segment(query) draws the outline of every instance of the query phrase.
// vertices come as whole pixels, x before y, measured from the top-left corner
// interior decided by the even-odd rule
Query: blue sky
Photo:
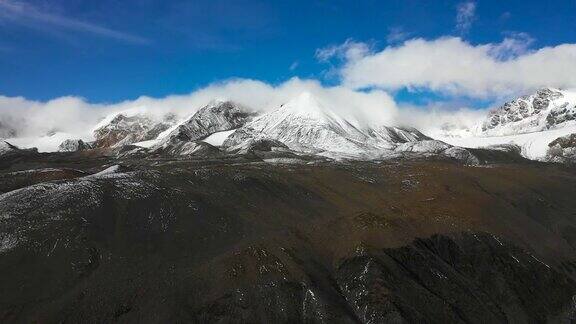
[[[272,84],[279,84],[295,76],[305,79],[316,79],[326,85],[341,84],[345,78],[339,68],[351,61],[350,56],[333,54],[325,60],[319,59],[319,50],[343,44],[348,40],[369,48],[370,53],[377,53],[391,46],[401,46],[405,40],[416,38],[435,40],[445,37],[458,37],[467,45],[498,44],[508,37],[517,41],[511,55],[518,56],[549,46],[574,43],[576,35],[576,0],[536,1],[444,1],[405,0],[371,1],[310,0],[306,1],[206,0],[199,1],[161,0],[118,1],[114,0],[0,0],[0,95],[19,96],[34,100],[45,100],[68,95],[83,97],[90,102],[114,102],[133,99],[143,95],[161,97],[173,94],[185,94],[212,83],[231,78],[257,79]],[[389,85],[372,79],[354,83],[356,88],[381,86],[393,92],[397,100],[420,104],[448,96],[456,100],[470,96],[470,92],[450,92],[445,85],[438,85],[436,80],[409,84],[424,85],[417,90],[402,84]],[[473,94],[468,105],[482,105],[493,97]],[[572,79],[567,79],[560,85],[571,85]]]

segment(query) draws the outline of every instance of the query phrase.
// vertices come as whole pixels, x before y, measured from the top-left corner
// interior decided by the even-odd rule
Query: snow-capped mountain
[[[497,109],[490,112],[488,118],[482,122],[481,129],[481,134],[488,136],[497,136],[514,135],[549,130],[576,124],[576,94],[551,88],[544,88],[529,96],[524,96],[512,101],[506,103]]]
[[[61,152],[74,152],[87,150],[92,148],[91,144],[87,143],[80,139],[69,139],[62,142],[59,146],[58,151]]]
[[[201,148],[205,148],[212,145],[205,143],[199,144],[198,142],[214,134],[236,129],[246,124],[254,115],[245,108],[235,103],[228,101],[215,100],[202,108],[189,118],[177,126],[166,135],[157,139],[150,147],[152,152],[173,155],[189,155]],[[197,143],[192,145],[189,143]]]
[[[444,141],[457,146],[476,148],[477,147],[491,147],[506,144],[512,144],[518,146],[523,156],[530,159],[543,161],[550,160],[549,150],[556,139],[576,133],[576,93],[550,88],[544,88],[531,95],[524,96],[506,103],[500,107],[490,112],[486,118],[468,136],[460,137],[439,137]]]
[[[102,148],[114,148],[110,150],[95,151],[94,154],[116,154],[119,158],[142,157],[214,157],[245,155],[271,161],[281,159],[353,159],[368,160],[410,156],[442,156],[474,164],[481,162],[475,152],[458,146],[471,147],[486,146],[492,144],[506,144],[511,141],[484,136],[491,140],[478,140],[478,137],[450,139],[442,141],[428,137],[415,128],[373,124],[369,122],[361,122],[347,115],[342,115],[319,96],[305,91],[279,107],[257,114],[249,108],[230,101],[216,100],[200,109],[190,117],[177,124],[175,115],[167,115],[162,118],[147,109],[133,109],[108,116],[98,124],[94,131],[95,143],[88,143],[80,139],[72,139],[62,142],[58,150],[66,152]],[[570,95],[549,90],[540,90],[535,96],[521,98],[541,108],[530,108],[524,120],[543,116],[551,132],[564,131],[574,118],[569,109],[570,105],[556,105],[561,98],[571,99]],[[490,114],[484,132],[494,132],[523,123],[511,111],[520,111],[520,101],[515,101]],[[562,133],[546,142],[544,151],[537,154],[546,156],[547,144],[567,133]],[[467,145],[466,140],[474,141],[472,145]],[[549,102],[544,110],[544,102]]]
[[[170,114],[166,115],[163,119],[159,121],[144,113],[129,115],[121,113],[115,115],[110,121],[99,127],[94,130],[94,136],[96,140],[94,146],[97,147],[116,147],[154,139],[161,133],[171,127],[175,122],[175,116]]]
[[[250,139],[271,139],[279,141],[297,151],[303,151],[314,153],[321,151],[327,151],[345,153],[363,153],[366,148],[365,140],[367,139],[366,135],[346,120],[337,115],[322,105],[309,93],[304,93],[275,110],[260,116],[246,125],[241,130],[230,135],[223,145],[227,147],[234,147]]]
[[[22,149],[5,141],[0,141],[0,156],[5,156],[23,154],[27,154],[36,153],[38,152],[36,148],[24,149]]]
[[[337,114],[310,93],[305,92],[275,110],[259,116],[229,136],[223,144],[228,150],[235,150],[245,148],[248,143],[261,139],[276,141],[285,145],[292,150],[301,152],[331,156],[338,155],[352,157],[377,157],[393,150],[401,143],[430,139],[415,129],[382,126],[374,128],[348,120]]]

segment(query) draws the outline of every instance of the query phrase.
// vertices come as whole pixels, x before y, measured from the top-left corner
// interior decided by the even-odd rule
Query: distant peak
[[[537,93],[562,93],[562,90],[557,88],[549,87],[543,87],[538,90]]]
[[[222,97],[218,97],[213,99],[208,103],[208,106],[212,106],[212,107],[221,105],[226,103],[231,102],[229,99]]]

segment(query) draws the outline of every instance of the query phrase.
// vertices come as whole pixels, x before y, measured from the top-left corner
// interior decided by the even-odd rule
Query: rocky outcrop
[[[219,132],[235,129],[240,127],[247,123],[254,115],[245,108],[239,105],[229,101],[213,101],[184,122],[153,146],[150,151],[156,154],[179,156],[189,155],[196,152],[198,148],[209,148],[209,151],[215,152],[212,145],[200,141],[212,134]]]
[[[5,141],[0,140],[0,156],[12,156],[17,155],[34,154],[38,152],[39,151],[35,148],[26,149],[22,149]]]
[[[571,299],[576,290],[576,282],[566,275],[551,268],[531,254],[496,236],[483,233],[467,233],[451,236],[439,235],[424,239],[419,239],[408,245],[399,248],[369,251],[345,260],[337,270],[337,282],[342,292],[362,323],[484,323],[525,322],[547,322],[555,315],[566,320],[570,319],[570,312],[565,309],[571,305]]]
[[[550,143],[547,151],[546,160],[551,162],[566,163],[572,164],[576,163],[576,134],[572,134],[560,137]]]
[[[544,88],[531,95],[522,97],[506,103],[502,106],[490,112],[486,120],[482,122],[480,129],[483,135],[494,136],[510,135],[534,132],[560,127],[576,118],[576,99],[572,93],[564,92],[556,89]]]
[[[234,129],[242,126],[252,118],[254,114],[247,111],[246,109],[235,103],[230,101],[214,101],[201,109],[186,121],[177,127],[168,137],[176,137],[180,140],[185,141],[194,141],[202,139],[214,133]]]
[[[154,139],[162,132],[168,129],[174,122],[174,115],[167,115],[163,120],[159,121],[151,117],[144,114],[140,114],[129,116],[119,113],[109,123],[100,127],[93,132],[96,139],[94,146],[100,148],[112,148],[135,143]]]
[[[74,152],[87,150],[92,148],[91,144],[87,143],[80,139],[69,139],[62,142],[59,146],[58,151],[61,152]]]

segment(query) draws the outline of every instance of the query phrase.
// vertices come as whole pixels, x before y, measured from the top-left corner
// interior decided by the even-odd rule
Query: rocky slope
[[[520,149],[520,155],[533,160],[557,162],[568,162],[569,158],[558,159],[551,157],[556,153],[548,151],[552,143],[563,137],[576,133],[576,93],[548,88],[544,88],[531,95],[524,96],[509,102],[489,113],[485,120],[481,121],[477,128],[467,133],[463,136],[444,136],[438,137],[452,145],[470,148],[488,148],[501,145],[517,145]]]
[[[35,153],[38,151],[35,149],[22,149],[5,141],[0,140],[0,156],[6,157],[7,156],[25,155],[28,154]]]
[[[297,323],[311,322],[352,323],[443,323],[568,322],[576,315],[572,297],[576,294],[576,222],[574,218],[576,175],[571,169],[519,164],[487,168],[467,167],[448,162],[433,162],[317,164],[285,167],[260,163],[198,163],[190,160],[170,161],[123,160],[119,167],[116,160],[64,160],[71,155],[61,155],[61,161],[47,158],[35,161],[35,176],[11,183],[0,197],[0,322],[178,322]],[[24,171],[0,170],[0,176],[24,178]],[[54,165],[73,164],[78,170],[49,171]],[[22,162],[10,168],[23,168]]]
[[[80,139],[68,139],[61,143],[58,150],[60,152],[74,152],[87,150],[92,148],[92,145],[89,143],[87,143]]]
[[[100,148],[118,147],[144,141],[155,139],[158,135],[172,126],[175,121],[173,115],[167,115],[164,119],[159,121],[146,114],[127,115],[122,113],[118,113],[108,122],[94,130],[95,141],[94,146]]]
[[[9,143],[4,141],[0,141],[0,155],[2,155],[14,150],[16,148],[10,144]]]
[[[247,123],[254,115],[245,108],[239,105],[229,101],[214,101],[202,108],[192,116],[178,126],[164,137],[159,139],[151,148],[151,152],[171,155],[173,156],[178,155],[183,156],[192,154],[197,151],[197,148],[211,146],[205,142],[200,143],[198,142],[215,133],[226,131],[238,128]]]
[[[576,94],[551,88],[544,88],[532,95],[524,96],[515,100],[506,103],[498,109],[491,111],[486,120],[482,123],[481,130],[483,135],[492,136],[513,135],[540,131],[558,128],[576,123]]]
[[[224,148],[231,152],[244,151],[255,141],[271,141],[281,143],[293,151],[339,159],[343,158],[364,160],[377,159],[395,156],[400,153],[444,154],[444,151],[452,146],[442,142],[433,140],[413,128],[391,127],[383,125],[376,127],[354,123],[335,113],[333,109],[327,107],[310,93],[303,93],[291,101],[272,111],[259,116],[229,136],[223,143]]]
[[[576,134],[572,134],[560,137],[548,144],[549,147],[547,153],[546,160],[553,162],[566,163],[576,163]]]
[[[233,133],[226,141],[224,145],[230,147],[236,146],[249,139],[258,139],[262,138],[276,140],[283,143],[294,150],[315,153],[325,151],[347,154],[362,154],[370,147],[363,142],[368,138],[363,132],[349,122],[321,104],[309,93],[304,93],[275,110],[260,116],[248,124],[239,132]]]

